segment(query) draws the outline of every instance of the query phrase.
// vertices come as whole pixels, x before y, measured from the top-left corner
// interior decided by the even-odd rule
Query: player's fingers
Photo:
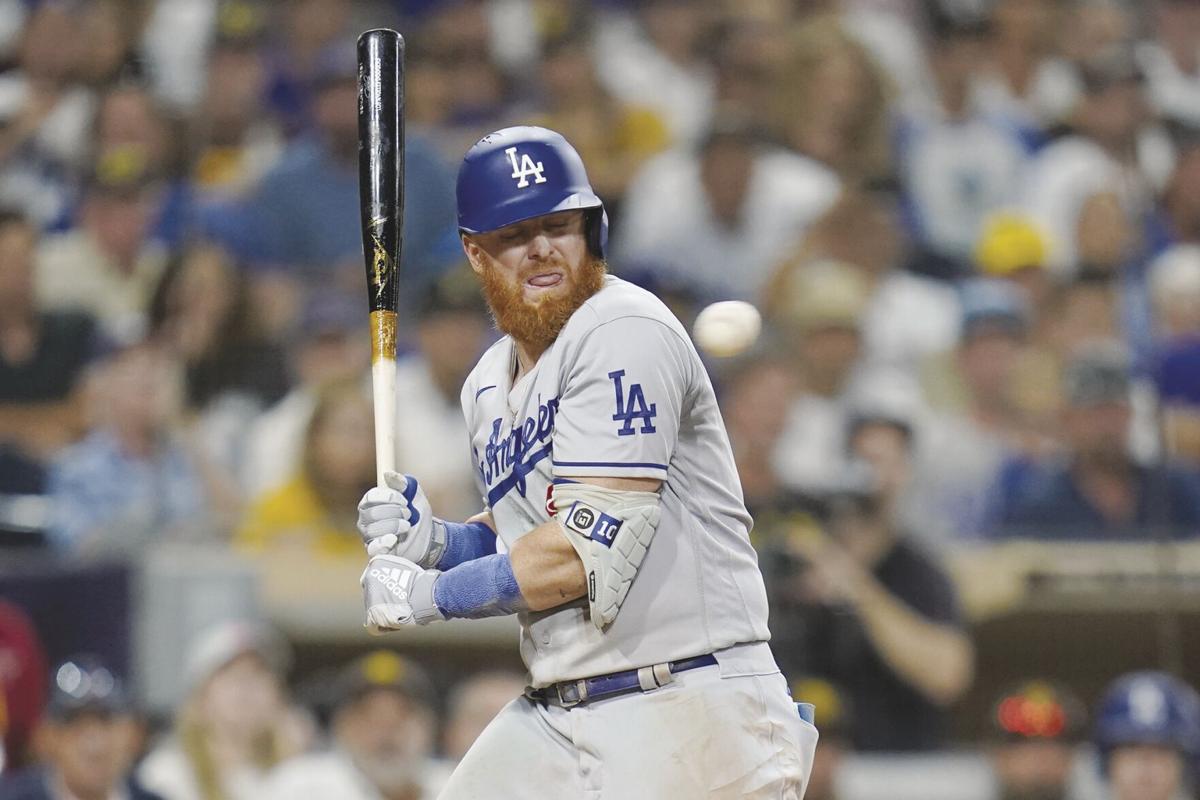
[[[407,489],[409,480],[408,476],[394,471],[386,471],[383,476],[385,485],[395,491],[403,493]]]
[[[407,522],[411,516],[411,512],[407,506],[386,504],[381,505],[362,507],[359,511],[359,526],[387,520],[397,520]]]
[[[373,607],[367,610],[366,619],[364,626],[371,635],[378,636],[384,635],[392,630],[387,624],[386,618],[378,611],[378,607]]]
[[[392,533],[372,539],[367,543],[367,550],[369,557],[388,553],[398,542],[398,537]]]
[[[387,519],[360,525],[360,531],[365,539],[371,540],[391,535],[399,541],[404,541],[411,527],[407,521],[396,519]]]
[[[383,630],[396,630],[404,625],[409,613],[408,607],[401,604],[381,604],[370,607],[367,612],[368,624]]]
[[[388,488],[373,487],[365,493],[358,506],[360,510],[367,508],[390,505],[401,506],[407,506],[407,501],[402,492]]]

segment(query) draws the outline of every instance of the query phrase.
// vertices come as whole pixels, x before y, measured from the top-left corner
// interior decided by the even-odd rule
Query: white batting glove
[[[435,566],[444,551],[446,535],[443,523],[434,517],[429,503],[415,477],[387,471],[383,477],[387,487],[374,487],[365,494],[359,504],[357,525],[369,556],[388,554],[403,557],[424,567]]]
[[[389,555],[378,555],[370,559],[360,579],[366,616],[365,625],[372,634],[378,635],[410,625],[424,625],[430,622],[445,619],[434,600],[434,584],[441,572],[434,570],[427,570],[407,559]]]

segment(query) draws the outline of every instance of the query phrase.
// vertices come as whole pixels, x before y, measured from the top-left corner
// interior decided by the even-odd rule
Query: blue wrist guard
[[[446,540],[443,552],[435,567],[440,570],[446,571],[463,563],[496,553],[496,534],[484,523],[480,521],[459,523],[442,521],[445,530]]]
[[[526,604],[512,570],[511,562],[507,554],[492,554],[469,561],[441,574],[434,585],[434,602],[445,617],[471,619],[512,614],[526,609]]]

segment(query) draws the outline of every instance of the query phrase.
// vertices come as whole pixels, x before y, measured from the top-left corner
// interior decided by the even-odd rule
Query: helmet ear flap
[[[598,258],[605,259],[608,235],[608,220],[607,213],[603,206],[590,208],[585,210],[585,229],[588,246],[591,253]]]

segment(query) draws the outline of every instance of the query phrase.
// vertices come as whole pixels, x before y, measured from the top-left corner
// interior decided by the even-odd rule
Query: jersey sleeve
[[[692,376],[690,349],[677,333],[662,322],[646,317],[622,317],[597,326],[586,335],[573,359],[565,363],[553,437],[553,473],[555,477],[646,477],[664,480],[677,442],[682,411]]]
[[[474,467],[476,460],[472,447],[471,438],[476,426],[475,420],[476,410],[475,404],[477,379],[475,371],[472,371],[465,381],[460,393],[460,402],[466,430],[465,454],[472,466],[472,474],[473,482],[481,503],[481,508],[490,511],[490,505],[488,504],[486,488],[479,470]]]

